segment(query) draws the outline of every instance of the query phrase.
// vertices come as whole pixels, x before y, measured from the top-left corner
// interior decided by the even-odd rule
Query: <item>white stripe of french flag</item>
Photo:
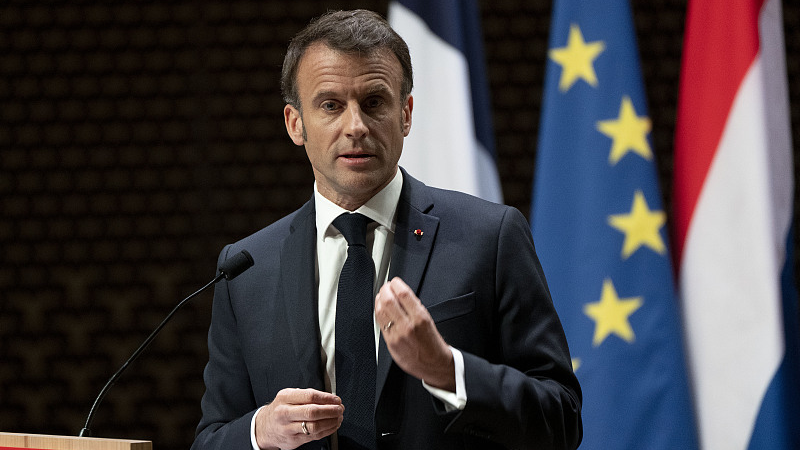
[[[781,8],[780,0],[689,0],[676,130],[674,195],[676,243],[680,291],[695,400],[698,416],[702,449],[748,449],[765,396],[786,354],[782,307],[781,273],[786,262],[786,242],[791,229],[793,198],[793,167]]]
[[[485,64],[481,59],[483,55],[472,55],[472,60],[433,31],[424,20],[401,1],[390,2],[388,13],[389,22],[408,44],[411,55],[415,79],[411,132],[405,140],[400,163],[411,175],[432,186],[465,192],[498,203],[502,203],[502,193],[497,169],[492,150],[478,138],[481,130],[477,131],[473,108],[478,106],[472,96],[474,89],[488,89],[488,86],[471,86],[470,64]],[[474,2],[462,2],[458,0],[424,8],[427,13],[452,14],[444,19],[458,24],[461,14],[478,14],[478,11],[461,11],[457,8],[475,8]],[[457,33],[480,33],[481,29],[458,29]]]

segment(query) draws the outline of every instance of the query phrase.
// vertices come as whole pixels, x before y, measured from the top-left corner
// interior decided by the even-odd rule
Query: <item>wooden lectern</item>
[[[8,433],[4,433],[0,432],[0,450],[7,449],[64,450],[152,450],[152,442],[148,441],[79,437]]]

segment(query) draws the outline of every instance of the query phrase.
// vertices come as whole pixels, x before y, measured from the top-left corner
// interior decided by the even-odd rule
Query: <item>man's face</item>
[[[295,145],[304,145],[313,169],[319,192],[328,199],[348,210],[356,209],[387,185],[396,173],[404,138],[410,132],[413,98],[401,98],[402,67],[394,54],[388,49],[379,50],[370,55],[344,54],[318,42],[307,49],[297,68],[297,86],[302,112],[287,104],[284,113],[287,130]]]

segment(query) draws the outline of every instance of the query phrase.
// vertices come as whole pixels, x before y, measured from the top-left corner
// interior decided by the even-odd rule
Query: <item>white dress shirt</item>
[[[318,311],[321,342],[321,352],[322,362],[325,368],[325,387],[329,392],[336,393],[335,362],[335,317],[339,274],[347,256],[347,243],[344,237],[332,224],[334,219],[347,211],[324,197],[319,193],[315,182],[314,192],[316,215],[316,279],[318,287]],[[403,182],[402,172],[398,170],[396,175],[388,185],[366,203],[355,211],[368,217],[374,221],[368,225],[366,247],[372,256],[376,275],[372,294],[377,295],[379,288],[388,281],[388,275],[396,222],[396,213]],[[466,395],[463,357],[460,351],[451,347],[456,370],[456,393],[430,386],[423,382],[423,386],[433,395],[443,402],[447,410],[463,409],[466,404]],[[380,326],[373,316],[377,365],[377,352],[380,335]],[[251,439],[254,450],[259,450],[255,438],[255,418],[260,410],[254,415],[251,425]],[[337,441],[333,439],[333,450],[337,448]]]

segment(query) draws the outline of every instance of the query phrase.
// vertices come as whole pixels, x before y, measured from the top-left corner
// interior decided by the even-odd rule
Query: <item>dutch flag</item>
[[[781,8],[780,0],[689,0],[676,130],[675,165],[675,225],[680,288],[702,448],[706,450],[800,449],[800,382],[797,349],[797,299],[792,277],[793,166]]]

